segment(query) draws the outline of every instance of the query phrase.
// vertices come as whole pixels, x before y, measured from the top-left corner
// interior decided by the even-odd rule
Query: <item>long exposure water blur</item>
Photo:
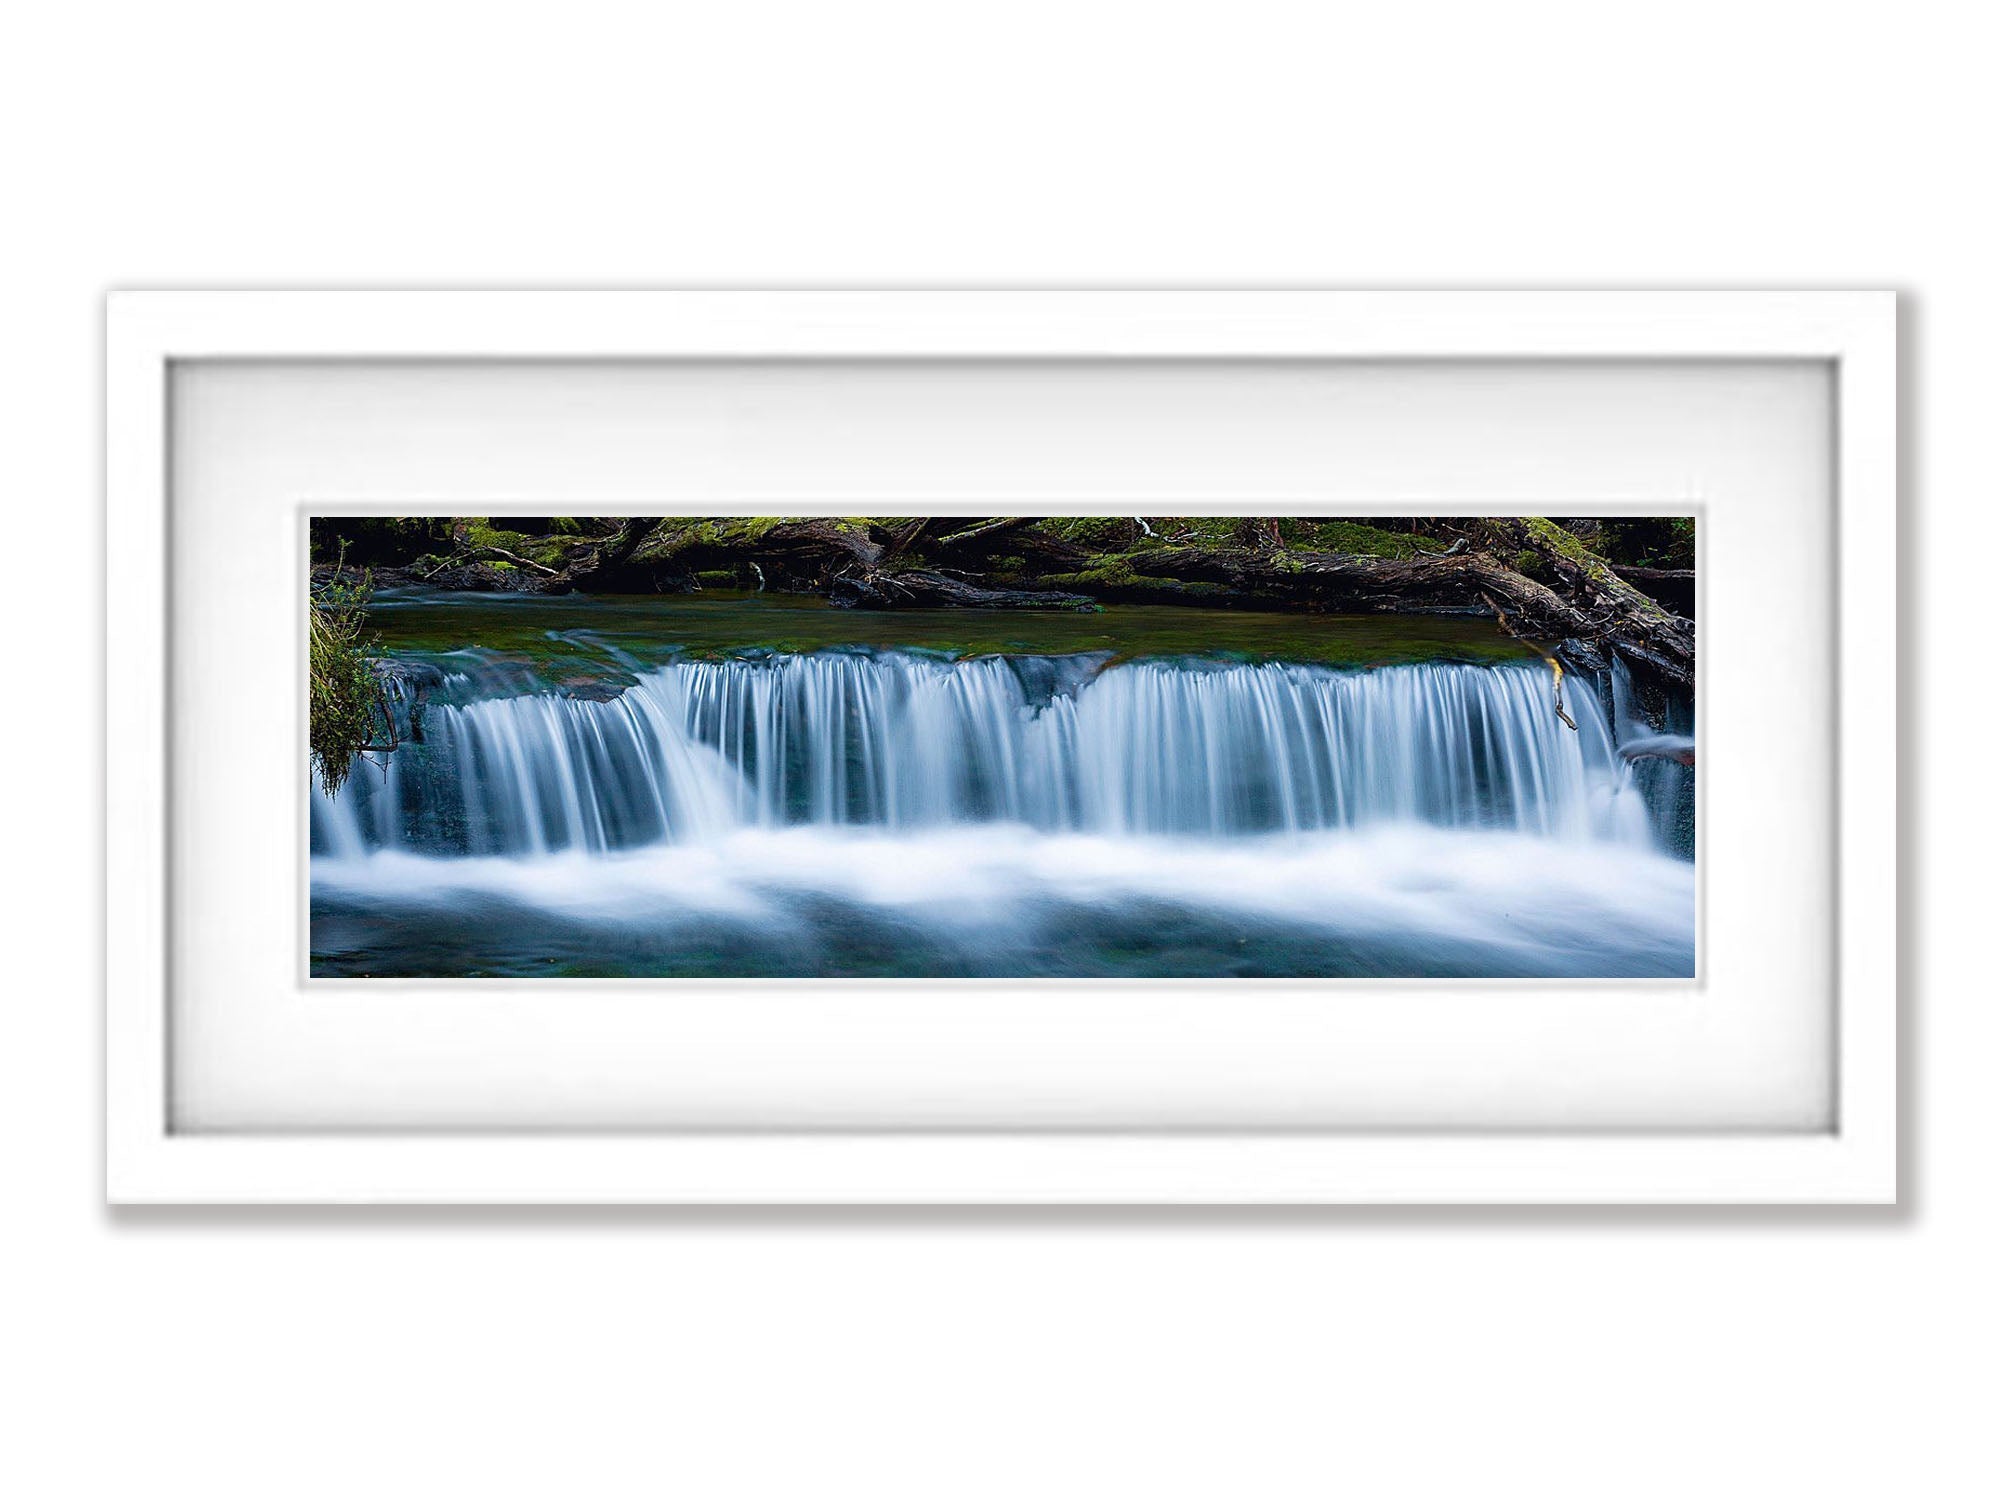
[[[1567,680],[1562,720],[1548,664],[1485,622],[1433,617],[1306,617],[1173,608],[1030,617],[998,610],[868,615],[767,598],[494,601],[415,594],[378,599],[372,620],[397,665],[410,741],[360,764],[336,797],[312,794],[312,972],[319,976],[1691,976],[1694,966],[1693,772],[1665,759],[1627,760],[1620,747],[1656,731],[1631,713],[1628,683]]]

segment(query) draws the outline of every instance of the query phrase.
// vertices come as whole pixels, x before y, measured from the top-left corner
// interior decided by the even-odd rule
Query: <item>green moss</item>
[[[1162,518],[1155,529],[1172,540],[1219,546],[1241,545],[1243,541],[1244,518],[1235,516],[1186,516]]]
[[[631,562],[646,564],[667,560],[699,539],[701,533],[710,529],[705,525],[663,523],[648,532],[631,554]]]
[[[1042,523],[1044,531],[1062,540],[1078,545],[1106,551],[1125,546],[1139,529],[1131,518],[1111,516],[1075,516],[1050,518]]]
[[[1635,609],[1646,618],[1663,621],[1673,618],[1670,611],[1618,579],[1616,573],[1605,559],[1589,549],[1571,533],[1547,518],[1523,516],[1522,523],[1529,533],[1546,547],[1574,563],[1593,584],[1604,589],[1621,589],[1633,596]]]
[[[1232,596],[1233,592],[1227,585],[1208,581],[1186,581],[1142,574],[1133,569],[1130,553],[1107,555],[1092,567],[1065,574],[1042,575],[1036,580],[1039,584],[1070,591],[1125,593],[1141,592],[1157,598],[1176,597],[1192,602]]]
[[[494,526],[487,518],[473,517],[460,521],[459,530],[466,545],[473,547],[495,547],[521,552],[532,540],[526,533]]]
[[[1400,559],[1410,559],[1443,550],[1441,542],[1411,533],[1392,531],[1353,521],[1288,519],[1280,521],[1280,532],[1287,542],[1307,549],[1345,554]]]
[[[677,528],[670,524],[664,524],[653,532],[634,554],[639,557],[668,557],[689,546],[727,547],[751,545],[761,540],[785,518],[779,517],[704,518]]]
[[[694,547],[727,552],[741,552],[753,549],[782,524],[798,521],[799,517],[763,516],[749,517],[691,518],[684,521],[664,520],[647,535],[633,551],[630,561],[643,566],[665,562]],[[875,527],[866,517],[815,517],[810,519],[851,535],[868,538]]]
[[[1531,535],[1545,546],[1576,562],[1583,563],[1602,562],[1574,535],[1547,518],[1530,516],[1521,518],[1522,525]]]
[[[1541,517],[1521,517],[1521,524],[1527,532],[1545,548],[1572,562],[1594,584],[1605,586],[1615,581],[1615,576],[1607,563],[1583,544],[1581,540],[1549,519]]]
[[[1274,517],[1278,538],[1284,546],[1301,550],[1393,558],[1412,558],[1442,550],[1442,544],[1428,537],[1376,527],[1357,521]],[[1152,521],[1156,536],[1126,541],[1124,550],[1137,551],[1165,545],[1188,545],[1222,547],[1269,547],[1270,519],[1230,515],[1156,517]]]
[[[703,521],[697,529],[702,532],[705,540],[743,545],[760,542],[780,525],[808,518],[849,534],[867,534],[872,526],[867,517],[828,517],[762,516],[753,517],[714,518]]]
[[[1110,555],[1092,567],[1065,574],[1044,575],[1042,581],[1060,589],[1097,588],[1132,588],[1151,583],[1132,570],[1128,559],[1122,555]]]
[[[550,569],[560,569],[572,544],[562,536],[535,536],[512,529],[494,526],[484,518],[468,518],[459,526],[459,534],[465,546],[474,549],[488,548],[511,552]],[[492,566],[505,570],[515,570],[516,565],[504,559],[490,559]]]

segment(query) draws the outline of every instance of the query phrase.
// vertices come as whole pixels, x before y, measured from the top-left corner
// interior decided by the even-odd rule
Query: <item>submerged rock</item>
[[[614,681],[602,678],[588,677],[569,677],[559,680],[558,685],[565,697],[590,702],[610,702],[621,696],[630,684],[625,681]]]

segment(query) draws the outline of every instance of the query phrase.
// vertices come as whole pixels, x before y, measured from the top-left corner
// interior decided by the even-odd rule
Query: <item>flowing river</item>
[[[312,795],[312,973],[323,976],[1688,976],[1694,971],[1693,773],[1658,758],[1628,763],[1618,748],[1660,731],[1640,719],[1628,684],[1568,681],[1562,722],[1548,665],[1478,622],[1260,616],[1178,609],[1057,617],[847,614],[795,600],[473,601],[384,598],[374,615],[401,674],[405,744],[359,763],[337,798]]]

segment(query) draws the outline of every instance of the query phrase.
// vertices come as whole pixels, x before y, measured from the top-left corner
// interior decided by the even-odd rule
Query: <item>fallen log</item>
[[[828,597],[837,607],[872,610],[911,608],[957,608],[1087,610],[1098,608],[1097,601],[1087,595],[1065,591],[984,587],[929,570],[906,570],[845,574],[832,579]]]
[[[1696,574],[1694,569],[1666,569],[1614,563],[1613,570],[1618,576],[1639,589],[1657,602],[1690,618],[1694,618],[1696,611]]]
[[[936,518],[926,517],[917,517],[908,519],[890,530],[886,556],[894,559],[919,541],[935,524]]]
[[[560,575],[560,570],[499,546],[484,545],[472,547],[456,552],[425,573],[416,576],[424,578],[493,558],[497,558],[552,578]]]
[[[1403,555],[1294,549],[1264,524],[1244,523],[1221,538],[1198,538],[1190,527],[1166,546],[1137,534],[1111,538],[1027,516],[879,520],[835,517],[630,517],[617,522],[616,532],[568,550],[559,571],[504,553],[511,574],[462,554],[439,586],[514,590],[692,591],[703,572],[732,572],[761,589],[822,594],[843,607],[862,609],[944,608],[1081,609],[1102,601],[1163,602],[1326,612],[1489,614],[1572,671],[1601,672],[1615,651],[1638,673],[1674,688],[1692,687],[1695,667],[1695,624],[1650,594],[1693,584],[1691,572],[1616,567],[1552,521],[1532,516],[1439,522],[1453,539],[1448,550]]]
[[[1086,588],[1102,597],[1154,597],[1149,582],[1206,583],[1222,586],[1228,602],[1303,603],[1326,611],[1367,613],[1431,610],[1486,613],[1497,602],[1520,632],[1551,643],[1574,667],[1590,671],[1603,663],[1600,654],[1607,647],[1678,687],[1693,687],[1696,640],[1693,623],[1657,604],[1568,537],[1549,538],[1512,520],[1496,523],[1499,541],[1517,543],[1510,567],[1484,549],[1403,559],[1245,547],[1168,547],[1122,557],[1122,568],[1064,578],[1065,586]],[[1551,578],[1547,584],[1520,571],[1521,554],[1533,554],[1535,569]]]
[[[756,567],[775,586],[810,592],[823,591],[836,573],[857,568],[870,571],[884,559],[884,550],[864,523],[840,518],[675,518],[650,518],[642,535],[618,559],[595,570],[591,586],[618,591],[684,590],[692,588],[697,571]]]
[[[1519,548],[1513,559],[1518,569],[1532,555],[1534,578],[1548,580],[1537,600],[1541,617],[1529,616],[1535,628],[1617,651],[1626,660],[1681,688],[1693,689],[1697,632],[1692,619],[1675,613],[1620,576],[1612,566],[1555,523],[1539,516],[1481,520],[1475,528],[1485,540]]]
[[[974,552],[989,552],[1008,534],[1039,523],[1041,518],[1016,516],[986,519],[970,526],[935,537],[927,546],[942,551],[964,550]]]

